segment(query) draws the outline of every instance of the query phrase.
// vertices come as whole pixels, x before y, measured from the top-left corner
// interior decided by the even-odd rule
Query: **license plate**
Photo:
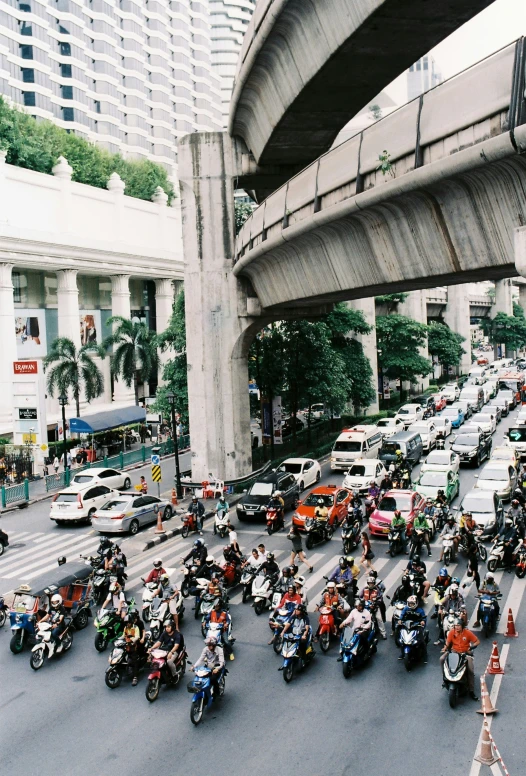
[[[390,528],[386,527],[382,529],[382,532],[388,534],[390,532]]]
[[[246,511],[246,514],[249,515],[253,515],[255,514],[254,511]]]

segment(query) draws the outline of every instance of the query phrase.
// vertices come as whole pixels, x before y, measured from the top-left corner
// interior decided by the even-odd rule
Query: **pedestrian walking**
[[[58,473],[59,467],[60,465],[59,458],[55,455],[53,462],[53,466],[56,476]]]
[[[371,547],[370,540],[368,535],[365,531],[361,533],[362,543],[362,555],[360,561],[364,568],[365,569],[373,569],[372,560],[374,559],[375,555]]]
[[[292,526],[287,538],[292,541],[292,547],[290,564],[294,566],[296,557],[298,557],[302,562],[306,564],[309,569],[309,573],[313,571],[313,567],[308,561],[303,550],[302,539],[301,535],[297,526],[293,525]]]
[[[70,451],[68,451],[66,457],[66,467],[67,469],[71,469],[72,465],[72,456]]]

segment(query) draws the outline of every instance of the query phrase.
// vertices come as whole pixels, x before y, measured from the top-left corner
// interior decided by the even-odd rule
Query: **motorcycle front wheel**
[[[6,613],[2,608],[0,611],[0,627],[3,627],[4,623],[5,625],[6,617]]]
[[[250,588],[246,586],[245,586],[243,590],[242,597],[242,602],[245,603],[247,602],[250,597]]]
[[[181,535],[183,538],[187,538],[189,534],[189,530],[188,526],[183,526],[182,530],[181,531]]]
[[[260,615],[264,612],[266,602],[265,599],[261,599],[255,602],[254,608],[256,615]]]
[[[106,649],[108,642],[106,638],[103,633],[97,633],[95,637],[94,644],[95,648],[98,652],[102,652]]]
[[[202,720],[203,716],[204,698],[201,698],[192,702],[190,712],[190,717],[191,721],[195,726],[199,725]]]
[[[22,652],[24,644],[24,638],[23,631],[21,628],[18,632],[13,635],[10,641],[10,649],[13,654],[18,654]]]
[[[275,653],[277,654],[281,654],[282,644],[283,644],[282,637],[278,635],[279,636],[275,636],[273,644],[273,648]]]
[[[313,548],[314,544],[312,537],[309,535],[306,540],[306,547],[309,551],[310,550]]]
[[[64,636],[62,640],[62,647],[64,652],[68,652],[71,647],[73,643],[73,635],[71,631],[68,631]]]
[[[120,673],[117,669],[112,669],[106,672],[105,677],[105,682],[108,688],[115,689],[119,687],[121,683],[122,678]]]
[[[352,667],[350,662],[344,662],[342,665],[342,669],[344,678],[350,678],[352,673]]]
[[[158,678],[153,678],[148,681],[145,693],[147,699],[151,704],[158,698],[160,689],[160,683]]]
[[[181,593],[184,598],[187,598],[189,595],[189,585],[187,581],[188,580],[184,580],[181,585]]]
[[[267,527],[267,532],[269,536],[272,534],[272,526],[270,525],[268,526]]]
[[[225,692],[225,679],[224,675],[219,678],[219,679],[217,683],[217,697],[223,697]]]
[[[404,657],[404,665],[407,671],[409,672],[411,669],[411,661],[410,656],[409,654],[405,654]]]
[[[458,695],[457,688],[453,686],[450,686],[448,692],[449,706],[453,709],[457,707],[458,699]]]
[[[290,683],[292,681],[293,677],[294,670],[293,663],[291,662],[284,667],[283,672],[283,676],[284,680],[286,683]]]
[[[326,630],[319,638],[319,642],[321,650],[325,653],[328,652],[330,645],[330,633]]]
[[[486,547],[481,544],[478,544],[478,551],[480,559],[482,562],[486,562],[487,558],[487,551]]]
[[[515,569],[515,573],[518,578],[523,579],[526,574],[526,568],[525,568],[518,566]]]
[[[30,665],[33,670],[37,671],[43,666],[44,662],[44,648],[43,648],[31,653],[30,661]]]
[[[488,570],[489,571],[493,573],[496,572],[498,566],[498,562],[496,558],[491,558],[488,562],[487,566]]]

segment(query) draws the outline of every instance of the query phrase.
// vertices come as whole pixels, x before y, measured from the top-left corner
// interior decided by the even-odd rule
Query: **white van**
[[[331,469],[340,471],[348,469],[351,462],[360,458],[377,458],[382,441],[383,435],[376,426],[370,425],[360,425],[351,428],[345,429],[343,431],[337,439],[331,454]]]
[[[475,380],[477,384],[483,384],[485,381],[488,371],[489,371],[487,366],[476,366],[469,370],[469,377]]]

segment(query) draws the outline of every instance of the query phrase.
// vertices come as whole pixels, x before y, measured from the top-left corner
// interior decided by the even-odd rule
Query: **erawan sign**
[[[13,362],[13,366],[14,374],[20,375],[23,374],[38,374],[38,361],[28,361],[17,361]]]

